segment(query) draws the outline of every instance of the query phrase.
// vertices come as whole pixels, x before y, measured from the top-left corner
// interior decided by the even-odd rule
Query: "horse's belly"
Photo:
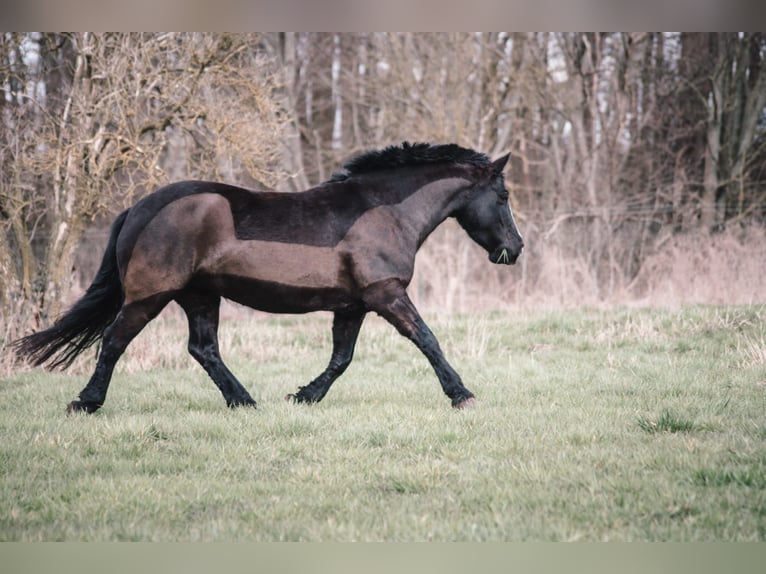
[[[335,310],[356,305],[348,279],[342,269],[341,258],[334,248],[255,240],[237,240],[229,242],[211,253],[197,268],[194,281],[214,290],[227,298],[255,309],[278,313],[301,313],[318,310]]]
[[[321,310],[329,310],[333,311],[356,306],[359,304],[347,290],[339,287],[328,287],[314,288],[297,286],[239,276],[220,275],[197,278],[198,286],[216,291],[228,299],[258,310],[274,313],[304,313]]]

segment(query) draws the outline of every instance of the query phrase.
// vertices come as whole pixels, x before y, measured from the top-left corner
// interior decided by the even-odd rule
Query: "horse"
[[[513,216],[503,174],[510,153],[492,162],[485,154],[453,144],[406,143],[356,155],[344,164],[343,169],[316,187],[300,192],[255,191],[218,182],[186,181],[169,184],[144,197],[114,220],[100,267],[84,295],[50,327],[13,342],[17,355],[37,366],[66,369],[85,349],[101,341],[95,370],[77,399],[67,404],[67,412],[95,413],[104,403],[115,365],[133,338],[173,300],[181,306],[189,323],[188,353],[205,369],[230,407],[255,406],[256,402],[223,362],[217,341],[221,297],[269,313],[332,312],[332,354],[327,368],[316,378],[285,398],[296,403],[318,403],[351,362],[360,327],[369,311],[380,315],[425,354],[452,406],[461,409],[474,405],[475,397],[445,358],[437,340],[407,294],[418,249],[439,224],[452,216],[494,264],[514,265],[524,245]]]

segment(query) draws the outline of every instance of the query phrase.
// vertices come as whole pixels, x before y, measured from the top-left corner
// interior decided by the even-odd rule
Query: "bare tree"
[[[257,37],[203,34],[109,34],[77,33],[60,35],[4,34],[0,46],[3,90],[0,145],[3,178],[0,196],[0,231],[6,239],[0,242],[0,305],[7,325],[15,315],[8,307],[17,292],[22,293],[33,315],[57,314],[71,284],[74,253],[83,231],[96,217],[129,203],[136,194],[141,194],[168,180],[167,169],[173,164],[176,176],[242,180],[261,185],[275,185],[281,178],[282,128],[287,116],[276,95],[281,86],[273,61],[264,56]]]

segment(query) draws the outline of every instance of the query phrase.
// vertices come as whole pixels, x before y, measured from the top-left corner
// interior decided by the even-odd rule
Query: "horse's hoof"
[[[95,412],[101,406],[91,403],[87,403],[79,401],[72,401],[67,405],[66,410],[66,414],[69,415],[80,412],[84,412],[89,414]]]
[[[454,409],[463,410],[473,408],[477,405],[477,400],[473,397],[468,397],[458,402],[453,404]]]
[[[285,396],[285,400],[297,404],[304,404],[308,405],[313,404],[319,402],[319,400],[314,398],[308,397],[308,399],[305,395],[301,395],[299,391],[299,393],[293,394],[291,393]]]
[[[243,400],[233,401],[228,404],[229,408],[233,409],[243,407],[248,407],[257,408],[257,404],[255,400],[251,399],[247,399]]]

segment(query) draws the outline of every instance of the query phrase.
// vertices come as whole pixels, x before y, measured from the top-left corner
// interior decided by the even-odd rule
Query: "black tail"
[[[25,358],[38,366],[48,362],[47,367],[51,369],[69,367],[76,357],[99,340],[107,326],[113,322],[123,304],[124,296],[116,259],[116,241],[128,213],[127,209],[117,217],[112,226],[108,243],[99,269],[92,283],[82,297],[48,329],[29,335],[14,342],[13,346],[17,355]]]

